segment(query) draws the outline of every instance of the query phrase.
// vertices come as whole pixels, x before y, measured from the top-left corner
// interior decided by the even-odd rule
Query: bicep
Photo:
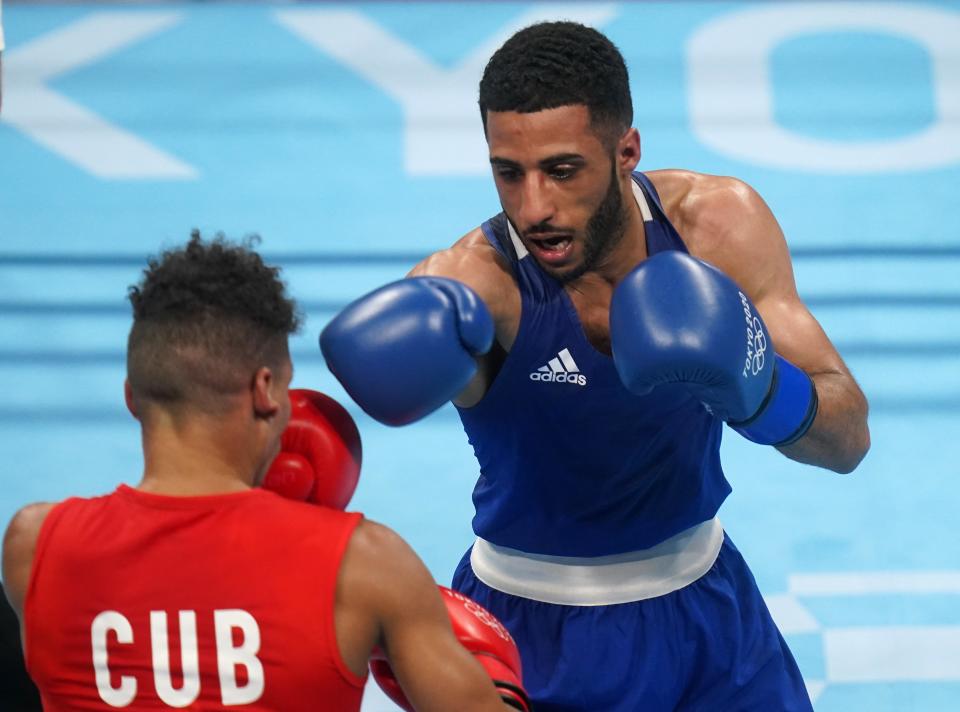
[[[815,317],[796,295],[774,293],[765,296],[754,303],[765,323],[776,352],[809,374],[828,373],[849,374],[848,370],[837,350]]]
[[[719,267],[731,276],[753,303],[766,324],[769,338],[768,351],[772,359],[774,351],[807,373],[815,386],[819,402],[816,419],[805,437],[784,451],[790,458],[842,472],[849,472],[856,466],[869,446],[869,434],[866,425],[867,404],[864,396],[834,345],[798,294],[789,253],[783,233],[769,208],[753,190],[741,184],[734,190],[735,196],[720,207],[724,228],[715,250]]]
[[[825,372],[847,373],[846,366],[825,332],[799,296],[790,255],[784,234],[770,208],[753,189],[739,181],[733,181],[727,199],[719,201],[720,239],[711,243],[711,254],[705,257],[730,276],[752,301],[763,319],[776,352],[811,374]]]
[[[380,587],[381,642],[396,677],[408,698],[418,710],[474,709],[473,704],[496,702],[496,693],[484,671],[455,637],[444,604],[433,579],[423,563],[406,543],[396,537],[387,550],[382,552],[381,582],[388,582]]]
[[[745,281],[744,290],[753,301],[767,328],[776,352],[810,374],[825,373],[849,373],[841,357],[823,328],[799,296],[790,255],[783,233],[772,214],[764,204],[755,227],[756,234],[746,236],[749,255],[742,262],[750,271],[742,277]]]

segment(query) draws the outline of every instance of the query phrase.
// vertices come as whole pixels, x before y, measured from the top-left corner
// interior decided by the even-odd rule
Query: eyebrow
[[[581,154],[573,153],[562,153],[549,156],[537,162],[540,168],[549,167],[561,163],[572,163],[581,164],[585,163],[585,159]],[[522,168],[521,164],[515,161],[505,158],[497,156],[493,156],[489,158],[491,165],[515,168]]]
[[[494,166],[499,166],[515,168],[521,168],[520,164],[514,161],[496,156],[492,156],[489,160],[490,164]]]

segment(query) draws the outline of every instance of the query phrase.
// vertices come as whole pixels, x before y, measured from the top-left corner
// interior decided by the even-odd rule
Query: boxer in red
[[[355,513],[342,512],[359,475],[359,436],[347,413],[329,398],[307,391],[287,391],[292,376],[287,337],[299,326],[296,310],[277,274],[253,250],[218,239],[207,243],[195,233],[187,245],[151,261],[139,284],[129,290],[134,319],[128,342],[126,396],[128,408],[141,424],[145,471],[137,487],[121,485],[108,496],[29,505],[14,515],[4,538],[3,575],[8,597],[21,622],[28,670],[37,684],[46,710],[138,709],[359,710],[371,651],[382,650],[408,703],[417,710],[503,710],[505,704],[526,709],[511,640],[464,640],[470,631],[454,634],[441,597],[424,564],[394,532]],[[286,450],[267,482],[285,494],[309,500],[300,503],[258,486],[283,446]],[[481,665],[470,653],[500,661]]]

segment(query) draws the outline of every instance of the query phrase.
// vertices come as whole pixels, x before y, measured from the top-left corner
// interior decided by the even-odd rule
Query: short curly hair
[[[222,409],[225,397],[249,385],[253,373],[262,366],[277,368],[289,357],[288,336],[298,330],[300,321],[295,302],[287,296],[277,268],[266,265],[253,248],[257,238],[249,238],[241,244],[230,244],[221,233],[210,241],[204,241],[196,229],[185,246],[162,253],[158,258],[150,259],[139,283],[128,288],[128,295],[133,311],[133,323],[127,343],[127,376],[135,398],[168,407],[192,406],[208,412]]]
[[[485,130],[488,111],[512,111],[528,113],[570,105],[583,104],[589,108],[593,129],[602,140],[615,142],[632,125],[633,111],[628,72],[620,51],[607,37],[595,29],[575,22],[560,21],[540,23],[522,29],[509,38],[493,55],[486,66],[479,88],[479,105]]]

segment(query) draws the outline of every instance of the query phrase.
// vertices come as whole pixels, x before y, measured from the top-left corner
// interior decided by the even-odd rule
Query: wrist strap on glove
[[[750,418],[744,421],[728,423],[732,428],[748,439],[756,443],[783,446],[796,442],[809,430],[816,416],[819,404],[816,388],[811,378],[801,369],[777,354],[773,377],[769,391],[757,412]]]

